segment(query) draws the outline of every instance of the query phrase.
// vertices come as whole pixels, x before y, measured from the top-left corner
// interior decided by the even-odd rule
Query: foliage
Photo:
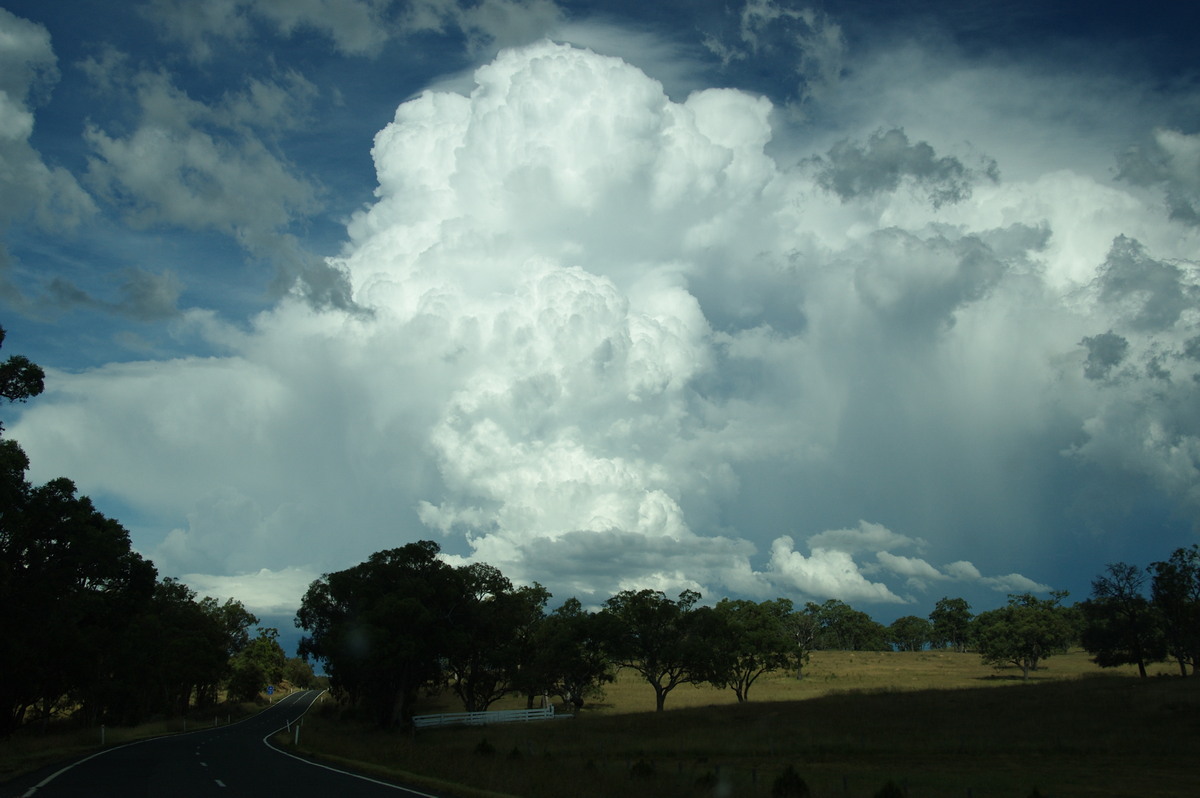
[[[0,601],[6,609],[0,637],[0,656],[5,663],[5,679],[0,680],[0,734],[8,733],[31,719],[46,718],[70,706],[89,722],[135,723],[155,713],[176,714],[186,711],[194,695],[198,704],[215,702],[219,685],[227,677],[229,656],[240,646],[247,626],[258,621],[237,602],[196,601],[194,592],[172,579],[157,580],[154,566],[131,549],[128,533],[118,522],[101,514],[86,496],[79,496],[72,481],[60,478],[34,488],[23,480],[27,459],[14,441],[0,441],[0,492],[6,500],[0,515]]]
[[[0,398],[6,399],[10,402],[23,402],[42,393],[44,389],[44,371],[24,356],[15,355],[0,364]],[[2,347],[6,334],[4,329],[0,326],[0,347]],[[0,433],[4,425],[0,422]]]
[[[969,643],[971,622],[973,617],[969,603],[963,598],[942,597],[928,617],[933,627],[930,642],[935,647],[949,647],[961,653],[966,651]]]
[[[603,694],[603,685],[613,680],[609,661],[604,651],[599,620],[594,613],[586,612],[577,598],[572,597],[543,620],[534,633],[533,657],[523,682],[524,693],[531,696],[541,692],[559,697],[579,710],[588,698],[594,698]]]
[[[1,479],[0,493],[10,500],[0,514],[0,599],[5,611],[0,637],[0,661],[5,662],[5,677],[0,682],[0,733],[7,733],[22,724],[31,710],[34,717],[49,717],[63,700],[82,705],[92,717],[102,716],[110,709],[105,699],[112,691],[111,674],[119,672],[121,652],[113,644],[131,633],[131,620],[137,608],[149,599],[155,584],[155,567],[131,550],[127,530],[98,512],[87,497],[77,496],[74,484],[60,477],[34,489],[23,478],[27,460],[14,441],[0,441]]]
[[[982,613],[975,618],[972,625],[972,638],[984,662],[999,667],[1012,663],[1022,669],[1023,678],[1027,679],[1030,672],[1036,670],[1040,662],[1055,653],[1065,652],[1073,634],[1072,626],[1061,604],[1066,591],[1052,592],[1052,599],[1041,600],[1028,593],[1010,596],[1007,606]]]
[[[808,785],[795,769],[793,765],[788,765],[786,769],[776,778],[772,785],[771,792],[772,798],[808,798],[810,791]]]
[[[867,650],[876,651],[889,649],[886,640],[886,629],[864,612],[854,609],[841,600],[830,599],[819,605],[809,602],[805,609],[813,615],[817,628],[815,646],[817,650]]]
[[[283,678],[293,686],[300,689],[309,689],[316,684],[317,680],[311,667],[306,661],[299,657],[291,657],[285,660]]]
[[[705,680],[716,686],[733,690],[739,702],[748,700],[750,688],[759,677],[770,671],[798,667],[800,653],[795,639],[790,632],[787,622],[793,612],[791,600],[781,599],[759,603],[724,598],[711,609],[703,608],[697,611],[698,634],[709,643],[704,648],[707,655]]]
[[[455,608],[450,630],[453,636],[444,652],[453,692],[462,700],[466,712],[484,711],[495,701],[517,688],[521,671],[531,661],[534,630],[544,616],[544,608],[551,594],[539,585],[517,588],[496,568],[480,563],[458,569],[460,601]]]
[[[933,637],[932,625],[926,619],[910,615],[896,619],[887,629],[887,641],[899,651],[918,651],[923,650]]]
[[[333,689],[353,703],[369,707],[378,723],[386,728],[411,717],[413,703],[421,687],[442,680],[444,659],[455,637],[455,615],[462,605],[461,581],[453,568],[438,558],[439,547],[432,541],[421,541],[370,555],[367,561],[345,570],[323,575],[312,583],[303,598],[295,624],[309,633],[300,640],[300,656],[322,662]]]
[[[874,798],[905,798],[906,794],[894,781],[889,780],[874,794]]]
[[[1160,613],[1144,594],[1145,574],[1134,566],[1124,563],[1113,563],[1106,567],[1106,576],[1098,577],[1092,584],[1092,598],[1080,605],[1086,622],[1082,637],[1083,647],[1093,655],[1093,660],[1102,667],[1112,667],[1125,664],[1137,664],[1141,678],[1147,677],[1146,663],[1164,659],[1167,653]]]
[[[1177,548],[1166,561],[1152,563],[1152,600],[1161,615],[1168,653],[1178,661],[1181,673],[1186,676],[1189,665],[1193,675],[1200,666],[1200,545],[1194,544],[1189,548]]]
[[[253,701],[267,685],[278,683],[283,677],[287,660],[286,655],[278,641],[278,630],[274,628],[260,629],[258,635],[230,660],[231,674],[229,681],[229,691],[232,698],[239,701]]]
[[[668,598],[660,591],[645,589],[640,591],[625,590],[608,599],[601,612],[605,647],[612,660],[621,667],[637,671],[655,689],[656,711],[663,711],[666,696],[679,684],[705,682],[707,663],[706,641],[700,636],[693,607],[701,595],[688,589],[681,593],[677,602]]]

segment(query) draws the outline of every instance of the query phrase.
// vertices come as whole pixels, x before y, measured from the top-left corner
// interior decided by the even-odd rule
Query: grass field
[[[776,777],[791,764],[816,796],[872,796],[889,780],[904,788],[908,796],[1011,797],[1041,796],[1200,796],[1200,679],[1180,679],[1169,665],[1152,668],[1153,678],[1139,681],[1133,669],[1100,670],[1081,652],[1052,658],[1025,683],[1016,671],[993,671],[974,655],[943,652],[889,653],[817,652],[802,682],[787,673],[764,676],[751,692],[751,701],[738,706],[732,692],[684,685],[668,695],[665,713],[653,713],[653,691],[631,673],[624,673],[601,700],[573,719],[488,727],[429,730],[417,734],[383,733],[338,716],[331,705],[306,719],[300,746],[306,753],[365,764],[383,773],[412,775],[420,782],[465,796],[487,794],[538,797],[685,796],[771,796]],[[420,711],[459,711],[454,703],[434,701]]]

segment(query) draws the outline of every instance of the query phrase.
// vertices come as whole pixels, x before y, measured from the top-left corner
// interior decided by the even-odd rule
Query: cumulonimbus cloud
[[[777,136],[789,135],[786,152],[803,148],[764,96],[710,88],[673,100],[658,81],[623,60],[563,44],[542,42],[504,51],[476,72],[471,92],[427,91],[404,103],[374,141],[377,197],[348,224],[345,252],[331,262],[359,313],[285,299],[241,329],[192,310],[178,324],[227,353],[214,358],[113,366],[65,379],[13,427],[15,437],[58,452],[58,462],[99,490],[167,517],[171,507],[190,507],[189,518],[172,520],[155,556],[179,572],[244,573],[266,556],[274,570],[337,564],[418,537],[435,536],[458,558],[487,560],[515,578],[594,598],[631,586],[905,603],[942,584],[1000,590],[1044,589],[1051,578],[1016,572],[1047,567],[1048,485],[1063,486],[1062,471],[1131,464],[1171,496],[1184,495],[1199,431],[1184,409],[1195,394],[1196,311],[1167,301],[1163,286],[1196,286],[1176,219],[1107,176],[1057,168],[1007,180],[955,154],[953,132],[929,142],[898,122],[870,118],[862,134],[789,160],[776,157]],[[115,450],[126,468],[98,469],[85,453]],[[96,135],[96,145],[118,158],[138,142]]]

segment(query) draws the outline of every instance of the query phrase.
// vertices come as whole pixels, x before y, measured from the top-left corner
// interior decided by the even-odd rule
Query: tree
[[[28,462],[15,442],[0,441],[0,491],[12,501],[0,510],[0,604],[5,609],[0,633],[0,661],[4,662],[5,676],[0,681],[0,734],[9,732],[24,722],[31,708],[35,717],[48,717],[63,700],[80,705],[89,716],[98,717],[106,710],[105,697],[119,650],[116,644],[126,633],[138,607],[150,599],[156,576],[153,565],[131,550],[128,532],[117,522],[100,513],[86,496],[78,496],[73,482],[61,477],[34,489],[24,481],[24,469]]]
[[[523,675],[522,689],[531,696],[541,692],[558,697],[578,710],[584,706],[586,699],[603,694],[603,684],[613,681],[611,664],[604,647],[599,620],[595,614],[584,610],[580,601],[572,597],[551,613],[538,626],[534,635],[534,657]]]
[[[632,669],[640,673],[656,692],[656,711],[662,712],[667,694],[681,684],[706,681],[703,644],[696,633],[693,609],[701,594],[688,590],[683,591],[676,602],[660,591],[645,589],[640,591],[625,590],[608,599],[600,613],[603,620],[606,649],[612,659],[619,667]]]
[[[998,667],[1011,664],[1021,668],[1024,679],[1028,679],[1029,672],[1037,669],[1040,662],[1055,653],[1064,653],[1074,632],[1060,601],[1068,595],[1064,590],[1051,593],[1052,599],[1039,600],[1030,593],[1010,595],[1007,606],[982,613],[972,623],[972,637],[983,661]]]
[[[231,673],[229,680],[229,692],[232,699],[239,701],[254,701],[266,685],[277,683],[283,678],[287,656],[278,642],[278,630],[274,628],[266,628],[260,630],[258,635],[233,657],[230,663]]]
[[[1182,675],[1186,676],[1190,665],[1193,676],[1200,663],[1200,545],[1194,544],[1189,548],[1177,548],[1166,561],[1152,563],[1150,569],[1153,575],[1151,588],[1152,600],[1162,619],[1168,653],[1177,660]]]
[[[456,614],[466,608],[461,579],[456,570],[438,558],[439,546],[431,541],[420,541],[370,555],[367,561],[345,570],[323,575],[309,586],[298,612],[295,625],[307,632],[299,644],[300,656],[322,662],[333,689],[353,703],[369,708],[380,726],[389,727],[411,718],[412,707],[421,686],[442,681],[444,658],[454,644]]]
[[[1092,597],[1081,606],[1085,621],[1082,637],[1083,646],[1093,657],[1093,661],[1102,667],[1112,667],[1124,664],[1137,664],[1141,678],[1147,678],[1146,663],[1165,659],[1167,651],[1160,614],[1144,594],[1146,575],[1134,566],[1124,563],[1114,563],[1106,566],[1106,575],[1092,581]]]
[[[44,391],[44,370],[23,356],[15,354],[0,364],[0,398],[6,399],[10,402],[24,402],[29,398],[39,395]],[[0,326],[0,347],[2,347],[6,334],[4,329]],[[4,425],[0,422],[0,433]]]
[[[810,605],[804,609],[791,611],[785,618],[784,623],[785,629],[793,645],[793,661],[797,680],[803,679],[803,669],[809,662],[811,653],[816,646],[816,641],[819,628],[816,616],[809,608],[816,605]]]
[[[724,598],[711,609],[703,608],[697,611],[698,634],[707,642],[707,680],[716,687],[733,689],[739,703],[748,700],[750,690],[755,681],[766,672],[796,666],[797,646],[788,629],[787,620],[792,611],[792,603],[785,598],[760,603]]]
[[[910,615],[896,619],[887,629],[887,641],[899,651],[922,651],[932,637],[932,626],[926,619]]]
[[[316,678],[311,666],[300,657],[290,657],[285,661],[283,678],[293,686],[302,689],[310,689],[316,682]]]
[[[836,599],[830,599],[820,605],[809,602],[806,607],[814,616],[818,627],[816,639],[816,648],[823,650],[868,650],[875,651],[890,649],[886,642],[886,629],[865,613],[854,609],[844,602]]]
[[[462,582],[461,591],[462,601],[455,609],[453,618],[454,638],[446,654],[452,690],[462,701],[467,712],[484,711],[495,701],[517,688],[522,668],[531,659],[534,630],[543,617],[550,593],[539,584],[517,588],[496,568],[480,562],[457,570]]]
[[[969,643],[971,621],[973,617],[968,603],[965,599],[944,597],[937,602],[929,617],[932,627],[931,643],[937,647],[950,647],[960,653],[965,652]]]

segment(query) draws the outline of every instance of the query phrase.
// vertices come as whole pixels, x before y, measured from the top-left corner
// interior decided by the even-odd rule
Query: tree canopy
[[[981,613],[973,620],[972,637],[984,662],[998,666],[1013,664],[1022,669],[1023,678],[1027,679],[1031,671],[1035,671],[1043,660],[1057,653],[1065,652],[1073,636],[1073,628],[1060,602],[1068,595],[1064,592],[1054,592],[1051,599],[1042,600],[1028,593],[1010,595],[1007,606]]]
[[[608,599],[601,613],[604,623],[603,638],[611,658],[618,666],[637,671],[654,688],[657,712],[663,710],[666,696],[680,684],[705,682],[704,642],[693,608],[701,596],[694,591],[684,590],[675,601],[660,591],[645,589],[639,591],[625,590]]]
[[[1093,660],[1103,668],[1127,664],[1136,664],[1143,679],[1147,676],[1146,664],[1165,658],[1167,647],[1160,613],[1145,594],[1146,573],[1134,566],[1124,563],[1113,563],[1106,566],[1106,574],[1092,581],[1092,597],[1081,605],[1085,621],[1082,637],[1083,647],[1093,655]]]

